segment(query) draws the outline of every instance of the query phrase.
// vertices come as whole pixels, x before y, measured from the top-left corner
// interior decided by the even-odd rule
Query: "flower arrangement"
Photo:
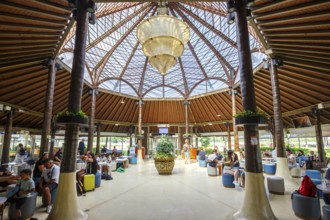
[[[87,118],[87,115],[81,110],[77,112],[66,111],[64,112],[59,112],[56,116],[57,118],[62,117],[68,116],[71,117],[76,117]]]
[[[235,119],[235,124],[238,125],[265,125],[268,123],[266,115],[264,112],[259,112],[261,111],[254,112],[250,110],[245,110],[243,111],[238,113],[233,116]]]
[[[251,117],[266,117],[266,114],[265,113],[260,111],[254,112],[250,110],[245,110],[241,112],[239,112],[232,117],[236,118]]]
[[[143,139],[144,138],[144,134],[137,134],[136,137],[138,139]]]

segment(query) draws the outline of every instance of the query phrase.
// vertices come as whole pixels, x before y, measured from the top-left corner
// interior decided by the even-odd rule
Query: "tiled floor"
[[[168,219],[172,220],[203,219],[211,220],[216,219],[232,219],[232,215],[240,206],[244,195],[244,191],[222,187],[221,177],[209,177],[206,172],[206,168],[198,167],[197,163],[185,165],[182,160],[176,160],[175,168],[172,175],[168,176],[159,176],[154,166],[153,160],[147,160],[143,165],[130,165],[128,169],[123,173],[113,173],[114,180],[108,181],[102,181],[101,187],[96,189],[95,192],[88,192],[86,196],[79,197],[80,205],[88,214],[91,220],[104,220],[108,219],[115,220],[149,220],[153,219],[162,220]],[[276,195],[271,195],[270,203],[275,214],[278,219],[297,219],[292,212],[290,194],[289,192],[295,189],[295,187],[291,187],[284,196]],[[34,216],[40,220],[46,218],[45,208],[40,208],[40,196],[38,199],[38,208]],[[7,213],[5,212],[5,219],[7,219]]]

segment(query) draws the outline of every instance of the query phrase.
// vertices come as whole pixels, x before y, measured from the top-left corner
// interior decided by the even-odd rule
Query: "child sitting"
[[[21,207],[25,202],[27,198],[28,193],[36,191],[35,190],[35,186],[34,182],[31,178],[31,173],[32,173],[31,169],[25,169],[21,171],[20,175],[21,179],[17,182],[17,184],[19,187],[19,191],[13,196],[9,198],[8,198],[7,202],[14,203],[16,203],[16,219],[21,219],[21,213],[20,209]]]

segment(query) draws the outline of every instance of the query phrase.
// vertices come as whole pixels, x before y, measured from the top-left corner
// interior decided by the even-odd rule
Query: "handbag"
[[[20,185],[16,185],[15,188],[8,192],[7,192],[6,196],[8,200],[10,198],[17,194],[20,190]]]

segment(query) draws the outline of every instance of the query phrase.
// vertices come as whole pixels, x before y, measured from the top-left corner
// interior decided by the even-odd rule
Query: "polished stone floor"
[[[112,172],[114,180],[106,181],[102,181],[101,187],[96,189],[94,192],[89,192],[84,196],[79,197],[81,208],[88,213],[90,220],[104,220],[108,219],[117,220],[195,220],[205,219],[209,220],[218,219],[232,219],[232,214],[238,210],[243,200],[244,191],[230,188],[223,188],[220,176],[212,177],[207,176],[206,168],[198,167],[198,163],[192,163],[187,165],[181,160],[177,160],[174,168],[173,175],[167,176],[159,176],[154,166],[153,160],[149,159],[142,165],[130,165],[128,169],[123,173]],[[291,206],[290,192],[298,188],[298,183],[296,186],[286,187],[286,195],[270,195],[270,203],[275,214],[278,219],[297,219],[294,215]],[[42,198],[38,197],[38,208],[34,216],[39,219],[44,219],[48,216],[44,208],[40,207],[41,199]],[[3,218],[7,220],[7,209]]]

